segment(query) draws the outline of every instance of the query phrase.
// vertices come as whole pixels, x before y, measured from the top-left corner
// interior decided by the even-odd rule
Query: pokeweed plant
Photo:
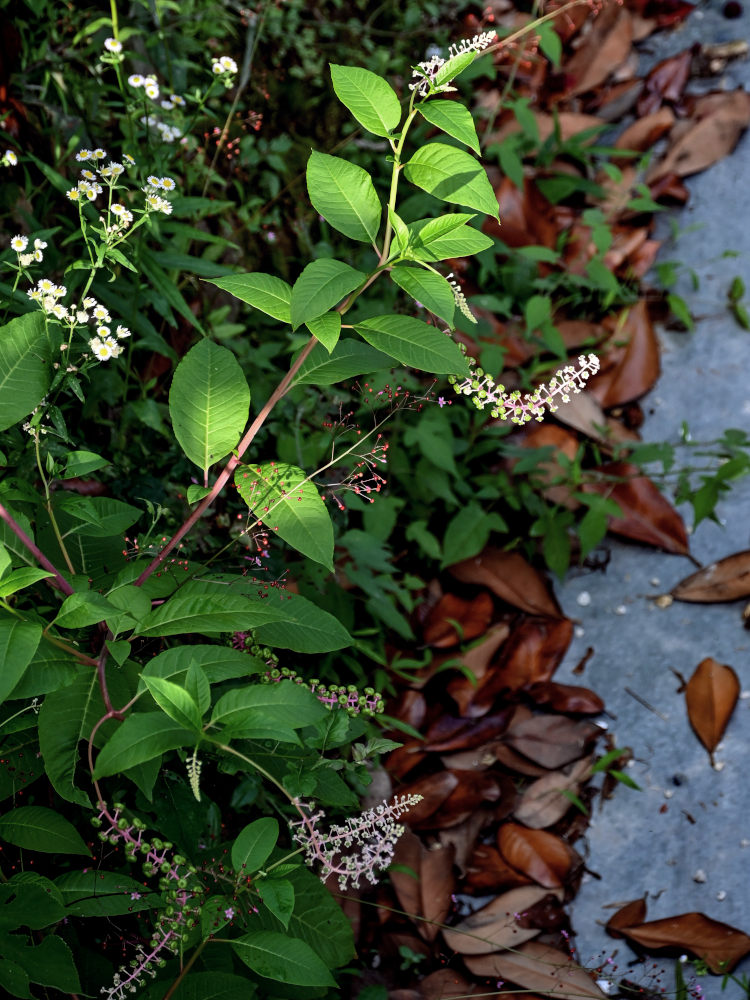
[[[161,515],[109,497],[52,489],[55,484],[97,471],[107,460],[86,449],[65,450],[61,407],[82,404],[93,369],[116,362],[130,333],[90,291],[97,276],[134,267],[126,247],[131,234],[171,211],[172,177],[150,174],[133,183],[141,168],[129,152],[116,161],[99,148],[80,150],[81,180],[66,194],[78,207],[85,257],[69,268],[71,289],[48,278],[32,281],[30,268],[44,259],[45,239],[13,236],[14,293],[26,280],[33,309],[0,329],[0,420],[9,466],[34,473],[7,475],[0,485],[0,643],[4,652],[1,793],[30,801],[4,812],[0,825],[11,874],[3,872],[0,983],[11,996],[29,997],[31,983],[75,993],[103,974],[101,956],[75,961],[86,946],[87,918],[127,920],[122,966],[101,993],[116,1000],[147,986],[152,996],[172,996],[190,974],[197,996],[209,983],[225,996],[324,996],[353,955],[351,929],[322,882],[330,879],[342,889],[376,879],[392,859],[402,816],[419,798],[399,795],[354,815],[370,781],[367,763],[398,744],[380,737],[375,722],[384,704],[375,690],[329,685],[279,665],[277,653],[319,655],[352,647],[353,640],[340,621],[308,599],[281,587],[262,593],[244,572],[225,573],[183,557],[180,549],[222,490],[234,486],[248,509],[242,533],[263,548],[274,535],[325,571],[333,570],[334,526],[311,471],[250,451],[277,402],[296,384],[328,385],[399,364],[431,377],[448,376],[456,393],[496,416],[522,425],[582,389],[599,362],[590,354],[529,394],[509,393],[475,365],[451,336],[455,310],[472,317],[458,282],[443,274],[446,260],[483,251],[493,242],[471,224],[478,214],[497,217],[497,201],[481,163],[462,147],[480,149],[471,113],[448,96],[454,79],[495,42],[490,31],[416,66],[405,109],[388,81],[361,67],[330,65],[333,89],[360,126],[391,147],[389,198],[383,207],[369,172],[344,158],[313,151],[306,167],[310,203],[328,224],[349,239],[372,247],[372,265],[362,271],[335,257],[312,260],[292,285],[270,273],[219,276],[211,283],[307,336],[288,371],[251,420],[248,380],[234,354],[205,336],[178,362],[168,403],[174,439],[201,477],[186,490],[193,512],[156,550],[143,543],[122,554],[122,535],[138,522]],[[235,780],[232,808],[251,811],[251,821],[227,840],[215,803],[203,804],[206,767],[214,783]],[[406,224],[397,212],[401,180],[461,210]],[[377,282],[391,281],[430,312],[433,322],[377,310]],[[419,116],[445,136],[406,153],[410,127]],[[344,460],[378,431],[378,422],[352,446],[332,456],[326,468]],[[121,43],[110,38],[106,48],[120,72]],[[350,813],[343,823],[328,824],[326,808]],[[136,811],[160,817],[155,836]],[[50,793],[26,788],[45,774]],[[98,831],[100,847],[84,835],[91,822]],[[137,867],[123,875],[120,857]]]

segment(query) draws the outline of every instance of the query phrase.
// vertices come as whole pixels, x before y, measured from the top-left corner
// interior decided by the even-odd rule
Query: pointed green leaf
[[[328,652],[352,646],[353,640],[349,633],[334,616],[319,607],[313,602],[299,595],[285,592],[282,599],[277,604],[271,596],[267,600],[277,607],[284,620],[261,626],[254,631],[258,641],[264,644],[307,654]]]
[[[476,57],[476,51],[464,51],[457,54],[446,61],[438,70],[433,81],[434,85],[438,87],[446,85],[452,81],[473,63]]]
[[[409,242],[409,231],[406,225],[397,213],[389,206],[388,211],[388,216],[394,233],[396,246],[395,249],[402,254],[406,252]]]
[[[289,880],[285,879],[266,878],[254,881],[254,887],[258,892],[265,906],[282,924],[287,929],[294,909],[295,897],[294,887]]]
[[[214,708],[210,725],[230,726],[233,736],[260,728],[267,730],[296,730],[315,723],[329,712],[308,689],[285,680],[264,684],[255,684],[243,689],[234,688],[219,699]]]
[[[144,890],[143,884],[130,876],[112,872],[104,871],[98,868],[85,871],[68,871],[57,877],[53,883],[59,892],[69,916],[103,918],[153,908],[164,903],[158,894]],[[141,898],[133,899],[133,894],[138,894]]]
[[[254,931],[232,941],[231,944],[238,957],[258,975],[273,981],[302,986],[321,987],[334,987],[338,985],[326,966],[307,944],[300,940],[275,931]]]
[[[39,852],[90,855],[90,851],[73,825],[52,809],[39,806],[23,806],[5,813],[0,820],[0,839],[20,847]]]
[[[473,119],[469,111],[460,103],[449,100],[431,100],[418,105],[418,109],[425,119],[446,133],[472,148],[479,155],[480,147]]]
[[[0,580],[0,598],[4,598],[16,593],[20,590],[30,586],[43,579],[52,577],[54,575],[44,570],[35,569],[30,567],[17,570]]]
[[[144,681],[153,698],[166,715],[181,726],[187,729],[193,729],[200,733],[202,726],[201,713],[195,701],[188,692],[178,685],[170,681],[156,677],[145,677]]]
[[[291,299],[291,287],[288,283],[273,275],[262,273],[249,273],[229,276],[219,279],[211,279],[209,282],[274,318],[286,323],[290,322],[289,306]]]
[[[48,343],[44,332],[45,324],[40,310],[13,319],[0,330],[0,430],[4,430],[30,414],[48,391],[50,383],[50,365],[48,359]]]
[[[253,629],[262,624],[282,619],[281,613],[266,606],[266,602],[256,601],[230,593],[214,596],[205,596],[177,593],[148,615],[135,629],[136,634],[143,636],[165,636],[195,633],[211,635],[223,632]]]
[[[76,519],[80,523],[70,528],[68,533],[90,538],[109,538],[121,534],[134,524],[143,514],[142,509],[110,497],[86,497],[71,494],[57,497],[57,507]]]
[[[250,392],[243,372],[231,351],[205,339],[194,346],[178,365],[173,378],[169,398],[170,415],[175,435],[187,457],[206,473],[210,466],[226,456],[238,443],[248,418],[250,401]]]
[[[444,277],[418,267],[396,266],[390,270],[391,279],[414,299],[447,323],[452,329],[455,309],[455,300],[453,291],[450,284]]]
[[[75,785],[75,776],[79,758],[79,742],[88,738],[95,721],[86,722],[90,707],[101,702],[95,671],[77,678],[72,684],[46,696],[39,713],[38,722],[39,743],[46,773],[56,792],[64,799],[86,807],[90,806],[89,795]]]
[[[206,673],[201,667],[195,659],[191,656],[190,664],[184,682],[184,688],[189,694],[198,707],[201,716],[210,706],[211,698],[210,684]]]
[[[181,747],[195,745],[195,734],[178,725],[165,716],[163,712],[151,712],[147,713],[133,713],[126,718],[103,747],[96,760],[93,777],[99,778],[117,773],[160,756],[164,752]]]
[[[307,185],[310,201],[317,212],[333,227],[350,238],[364,242],[372,242],[376,239],[380,224],[382,209],[370,175],[362,168],[341,158],[313,151],[307,163]]]
[[[265,663],[246,653],[221,645],[182,645],[166,650],[147,662],[142,672],[138,690],[141,694],[145,688],[145,678],[149,676],[162,677],[177,683],[184,681],[186,688],[190,690],[186,679],[189,665],[197,665],[205,675],[210,683],[218,683],[225,680],[248,676],[266,669]]]
[[[401,107],[397,95],[385,80],[368,70],[356,67],[331,64],[330,68],[333,86],[338,98],[364,128],[375,135],[388,136],[399,124],[401,117]]]
[[[356,331],[375,348],[388,354],[406,366],[436,374],[469,375],[469,365],[454,341],[434,327],[414,318],[401,315],[384,315],[365,320],[355,326]]]
[[[238,875],[245,876],[259,871],[275,847],[278,839],[279,827],[277,820],[272,817],[264,817],[247,825],[236,838],[231,851],[232,866]]]
[[[37,945],[31,945],[28,940],[16,935],[5,938],[3,945],[3,954],[10,960],[22,966],[32,983],[51,987],[68,994],[79,992],[81,987],[69,945],[55,934],[49,934]]]
[[[258,520],[298,551],[332,570],[333,543],[333,527],[323,500],[314,485],[307,481],[303,470],[286,463],[271,463],[255,466],[239,466],[235,474],[235,483],[243,499]]]
[[[392,367],[393,362],[388,356],[354,339],[347,339],[338,343],[330,355],[321,344],[315,346],[299,370],[293,384],[330,385],[352,377]]]
[[[29,664],[34,657],[41,638],[42,628],[39,624],[21,621],[4,615],[0,620],[0,662],[2,666],[0,673],[0,703],[4,701],[20,681]]]
[[[292,288],[291,307],[291,322],[294,330],[302,324],[318,318],[331,309],[346,296],[366,280],[367,276],[342,262],[327,258],[316,260],[307,265]]]
[[[335,311],[326,313],[314,320],[307,321],[306,325],[311,334],[316,337],[329,353],[334,349],[338,341],[341,330],[341,314]]]
[[[420,148],[405,166],[404,171],[407,180],[434,196],[450,203],[472,208],[496,218],[498,217],[498,202],[484,168],[466,152],[439,142],[431,142]]]
[[[479,231],[465,224],[475,216],[461,213],[428,220],[421,220],[408,226],[410,237],[409,257],[417,260],[434,261],[471,255],[482,251],[494,245],[494,241]]]
[[[64,600],[54,621],[57,626],[67,628],[83,628],[103,621],[107,618],[118,614],[118,609],[102,595],[95,591],[82,591],[71,594]]]

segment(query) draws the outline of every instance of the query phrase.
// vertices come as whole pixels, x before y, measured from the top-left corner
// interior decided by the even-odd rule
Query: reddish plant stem
[[[210,492],[199,504],[196,509],[172,537],[161,551],[134,582],[134,586],[141,586],[149,576],[163,564],[169,554],[182,539],[188,533],[219,494],[240,462],[241,457],[250,445],[275,405],[286,393],[299,369],[318,341],[312,337],[258,414],[239,444],[236,453],[231,456],[224,469],[217,478]]]
[[[0,503],[0,517],[34,557],[41,567],[53,574],[54,581],[47,581],[69,596],[74,593],[73,589],[47,557],[41,551],[15,520],[6,508]]]

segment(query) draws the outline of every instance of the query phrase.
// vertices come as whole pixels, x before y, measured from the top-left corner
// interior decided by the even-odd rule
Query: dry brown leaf
[[[473,974],[482,977],[500,978],[509,981],[526,990],[534,991],[549,997],[571,1000],[606,1000],[606,996],[599,988],[586,970],[573,961],[568,954],[548,945],[530,941],[512,952],[472,957],[468,957],[464,960],[467,967]]]
[[[750,122],[750,95],[741,89],[721,95],[723,99],[714,106],[711,112],[699,120],[672,145],[664,159],[647,172],[646,181],[650,183],[666,174],[675,173],[682,177],[704,170],[733,151],[742,133]]]
[[[482,955],[501,949],[514,948],[540,934],[540,928],[524,928],[519,925],[518,917],[549,894],[549,890],[535,886],[526,886],[511,890],[498,897],[460,922],[455,927],[443,929],[443,937],[448,947],[460,955]],[[552,893],[558,900],[563,898],[562,889]]]
[[[652,921],[638,926],[619,929],[624,936],[649,951],[660,949],[672,949],[680,952],[687,951],[705,961],[711,971],[716,974],[730,973],[736,965],[750,950],[750,936],[724,923],[714,920],[699,912],[691,912],[660,920]]]
[[[659,347],[645,301],[640,299],[635,305],[623,311],[614,321],[614,330],[603,351],[600,371],[589,380],[586,394],[592,394],[604,410],[639,398],[653,386],[660,374]]]
[[[459,562],[450,567],[451,574],[462,583],[485,586],[502,600],[530,614],[561,618],[562,613],[555,597],[545,578],[518,553],[487,548],[479,556]]]
[[[471,984],[459,973],[451,969],[438,969],[420,981],[418,989],[420,1000],[450,1000],[467,996],[486,996],[486,990],[475,984]]]
[[[555,479],[563,481],[569,477],[566,468],[560,462],[557,456],[564,455],[569,462],[573,461],[577,453],[579,444],[577,437],[564,429],[549,423],[527,428],[518,437],[518,444],[522,447],[530,449],[553,448],[550,458],[539,462],[531,474],[534,482],[540,485],[553,483]],[[560,505],[572,510],[580,506],[580,502],[575,499],[569,486],[562,484],[545,486],[541,491],[543,496],[551,503]],[[512,458],[507,461],[511,471],[520,458]]]
[[[401,787],[397,790],[399,795],[421,795],[423,799],[411,807],[404,817],[405,822],[410,826],[418,825],[423,823],[436,812],[458,785],[460,779],[450,771],[441,771]]]
[[[737,702],[740,691],[740,683],[734,670],[729,666],[721,664],[709,657],[702,660],[689,680],[685,689],[685,696],[689,720],[696,734],[711,755],[720,741]]]
[[[541,766],[551,769],[558,769],[582,756],[587,747],[600,732],[599,728],[590,722],[581,720],[576,721],[561,715],[535,715],[528,720],[510,727],[503,740],[514,749]]]
[[[421,823],[413,823],[409,825],[426,827],[430,829],[443,828],[459,824],[469,818],[476,809],[486,803],[498,802],[502,795],[500,776],[489,773],[479,773],[466,771],[451,772],[458,780],[457,786],[434,814]]]
[[[461,718],[457,719],[447,715],[442,716],[430,727],[425,735],[424,750],[443,753],[455,750],[476,748],[505,732],[514,715],[514,708],[508,705],[502,711],[491,716],[486,716],[480,720]]]
[[[477,846],[467,862],[466,873],[466,888],[470,891],[479,893],[496,892],[532,883],[529,878],[507,864],[498,850],[493,846],[481,844]]]
[[[687,82],[689,78],[693,54],[691,48],[656,63],[644,80],[644,88],[637,104],[637,115],[642,118],[656,113],[664,100],[674,104],[678,103],[682,97]]]
[[[614,144],[617,149],[637,151],[642,152],[652,147],[673,125],[676,119],[673,112],[670,108],[664,107],[659,110],[639,118],[630,126],[623,131]]]
[[[549,773],[548,769],[534,763],[507,745],[498,741],[487,746],[487,754],[493,756],[494,760],[510,771],[532,777],[541,777]]]
[[[455,864],[464,878],[468,862],[475,848],[477,838],[482,829],[492,821],[492,814],[480,808],[474,811],[465,821],[450,828],[438,832],[439,841],[445,847],[452,846],[455,852]]]
[[[609,934],[614,937],[621,937],[621,929],[641,924],[644,922],[647,914],[647,907],[645,898],[640,898],[629,902],[618,909],[606,924],[606,929]]]
[[[499,623],[490,627],[481,641],[458,657],[463,666],[470,670],[478,682],[486,675],[493,658],[510,634],[510,628],[507,623]],[[470,703],[476,690],[475,684],[470,683],[464,675],[455,678],[448,683],[447,690],[451,697],[455,700],[460,712],[464,714],[467,707]]]
[[[537,125],[540,143],[544,143],[558,129],[563,142],[585,131],[603,125],[603,119],[592,115],[568,111],[564,111],[555,116],[541,111],[533,111],[532,113]],[[501,144],[511,135],[518,133],[523,130],[517,119],[513,116],[506,121],[502,126],[485,137],[483,144],[487,147],[492,144]],[[591,142],[595,142],[595,136],[591,136]]]
[[[572,869],[580,865],[582,860],[575,850],[559,837],[541,830],[532,830],[514,823],[506,822],[498,829],[498,846],[503,857],[509,864],[531,878],[540,885],[549,889],[561,888],[565,883]]]
[[[444,923],[451,910],[453,894],[455,890],[455,880],[453,872],[453,865],[455,858],[455,850],[453,846],[436,845],[422,854],[419,880],[422,906],[421,911],[426,922],[419,921],[417,928],[421,936],[428,941],[434,940],[440,929],[439,924]]]
[[[536,705],[543,706],[565,714],[598,714],[604,711],[605,706],[603,701],[596,693],[585,687],[574,685],[566,685],[552,681],[535,683],[527,689],[528,696],[533,699]]]
[[[594,758],[592,756],[576,762],[565,771],[557,771],[540,778],[525,789],[514,812],[515,818],[532,829],[541,829],[551,826],[564,816],[572,805],[569,795],[578,795],[582,785],[589,775]]]
[[[623,462],[601,465],[598,471],[607,476],[622,477],[624,482],[583,484],[582,489],[586,492],[594,492],[610,498],[618,504],[622,511],[622,517],[609,517],[607,529],[616,534],[657,547],[674,554],[689,555],[688,536],[681,516],[650,480],[641,474],[636,466]]]
[[[671,591],[672,597],[680,601],[702,603],[729,602],[750,596],[750,550],[743,550],[709,565],[679,582]]]
[[[597,17],[593,20],[591,29],[573,56],[563,67],[565,76],[574,82],[567,90],[568,96],[584,93],[595,88],[602,83],[630,56],[632,44],[632,23],[629,11],[613,3],[605,5]]]
[[[481,592],[473,600],[465,600],[453,594],[445,594],[432,609],[423,630],[423,635],[425,643],[436,648],[452,647],[464,641],[470,641],[485,633],[493,615],[493,600],[487,592]]]
[[[612,444],[630,440],[635,441],[639,440],[638,434],[630,430],[617,420],[606,415],[592,393],[582,392],[571,396],[568,402],[558,404],[554,414],[555,419],[581,432],[601,445],[607,450],[611,450]]]

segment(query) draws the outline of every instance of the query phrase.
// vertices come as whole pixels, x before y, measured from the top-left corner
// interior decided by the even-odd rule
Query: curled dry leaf
[[[503,622],[491,626],[483,638],[473,647],[454,658],[459,660],[464,667],[471,671],[477,681],[481,680],[487,672],[494,656],[510,634],[510,628],[507,623]],[[466,676],[457,676],[447,686],[448,692],[457,704],[459,711],[463,714],[470,703],[476,690],[476,686],[469,681]]]
[[[417,931],[424,940],[433,941],[439,930],[438,924],[444,922],[451,908],[451,896],[455,888],[453,869],[455,851],[452,846],[445,847],[439,845],[434,849],[428,851],[416,835],[408,830],[399,838],[394,857],[394,864],[411,870],[414,874],[396,868],[390,872],[391,881],[402,909],[414,917]]]
[[[458,785],[460,779],[451,771],[441,771],[411,783],[398,789],[398,795],[422,795],[422,800],[411,807],[405,815],[404,820],[410,826],[421,825],[436,812]]]
[[[476,748],[505,731],[514,716],[514,707],[508,706],[498,713],[485,717],[478,721],[474,719],[454,718],[442,715],[429,729],[426,735],[424,749],[428,751],[439,752]]]
[[[663,107],[657,111],[638,118],[633,124],[624,130],[615,142],[615,148],[642,152],[650,148],[671,128],[675,120],[674,114],[670,108]]]
[[[744,550],[711,564],[682,580],[671,591],[672,598],[686,602],[705,603],[729,602],[750,596],[750,550]]]
[[[462,583],[485,586],[502,600],[530,614],[561,618],[562,612],[545,578],[518,553],[487,548],[479,556],[459,562],[450,567],[451,574]]]
[[[613,3],[605,6],[591,24],[591,28],[581,45],[563,67],[566,77],[572,82],[567,91],[569,97],[592,90],[605,81],[630,55],[632,43],[632,24],[630,12]]]
[[[571,871],[582,863],[582,859],[574,849],[559,837],[541,830],[531,830],[517,824],[506,822],[500,826],[498,833],[498,845],[503,858],[512,866],[531,878],[540,885],[550,890],[563,887]]]
[[[711,755],[719,743],[734,709],[740,693],[740,684],[735,672],[731,667],[719,663],[711,658],[705,658],[699,664],[684,689],[689,720],[700,741]]]
[[[498,775],[487,773],[476,773],[472,771],[443,772],[454,774],[457,780],[457,786],[434,814],[421,823],[410,824],[430,828],[444,828],[459,824],[469,818],[475,810],[485,803],[491,803],[499,801],[501,797],[501,780]]]
[[[468,890],[478,893],[495,892],[520,886],[530,884],[532,880],[507,864],[498,850],[494,846],[481,844],[477,846],[467,862],[465,886]]]
[[[589,391],[570,396],[569,402],[559,404],[555,413],[555,418],[570,427],[581,432],[602,446],[605,450],[610,451],[613,443],[631,440],[638,441],[640,437],[617,420],[605,414],[598,402]]]
[[[693,55],[692,48],[658,62],[648,74],[644,82],[644,87],[637,105],[637,114],[641,118],[657,113],[664,100],[676,105],[681,100],[690,72]]]
[[[526,886],[511,890],[496,898],[487,905],[476,911],[452,928],[443,928],[443,937],[448,947],[460,955],[482,955],[502,949],[514,948],[538,935],[541,928],[524,928],[519,925],[518,918],[549,894],[549,890],[535,886]],[[563,896],[562,890],[558,889],[551,893],[560,901]]]
[[[586,714],[595,715],[604,711],[605,705],[602,699],[596,693],[585,687],[558,683],[553,681],[533,683],[526,691],[536,705],[567,714]]]
[[[586,971],[564,952],[550,946],[530,941],[511,952],[464,958],[465,964],[473,974],[483,977],[500,978],[511,982],[524,989],[536,992],[548,997],[570,1000],[606,1000],[606,996]]]
[[[452,594],[445,594],[432,609],[423,630],[424,642],[436,648],[454,647],[463,641],[469,641],[485,633],[493,615],[493,604],[491,596],[483,590],[473,600],[466,600]]]
[[[660,368],[658,343],[645,301],[640,299],[636,304],[620,313],[614,322],[613,333],[604,348],[600,371],[589,380],[587,388],[604,410],[637,399],[650,389],[658,379]]]
[[[452,846],[455,852],[454,861],[462,876],[465,877],[468,862],[475,848],[477,838],[482,829],[492,821],[492,814],[482,808],[475,810],[464,822],[438,832],[439,841],[445,847]]]
[[[450,969],[439,969],[422,980],[419,985],[419,992],[420,1000],[449,1000],[453,997],[480,996],[486,996],[486,990],[475,984],[471,984],[459,973]]]
[[[656,950],[667,949],[679,952],[688,951],[706,963],[711,971],[716,974],[731,973],[737,964],[750,950],[750,936],[741,931],[698,912],[691,912],[672,917],[617,929],[621,935],[650,952]]]
[[[589,775],[594,758],[590,756],[577,762],[564,771],[556,771],[537,780],[526,788],[514,812],[516,819],[532,829],[541,829],[551,826],[563,817],[571,807],[570,795],[578,795],[582,785]]]
[[[606,924],[606,929],[609,934],[614,937],[622,937],[621,930],[628,927],[638,925],[644,922],[647,914],[647,905],[644,897],[629,902],[618,909]]]
[[[530,719],[512,726],[503,740],[514,749],[541,766],[552,769],[561,767],[581,757],[588,746],[600,732],[599,728],[590,722],[581,720],[577,721],[561,715],[535,715]]]

